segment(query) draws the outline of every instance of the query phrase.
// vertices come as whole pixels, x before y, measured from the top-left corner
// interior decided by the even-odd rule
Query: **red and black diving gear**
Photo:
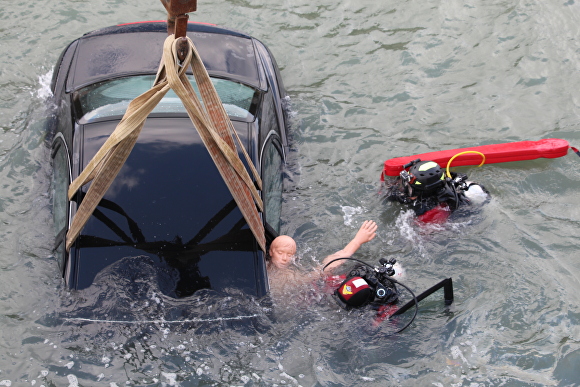
[[[399,294],[394,281],[390,277],[396,273],[392,266],[396,262],[393,258],[390,262],[382,258],[380,262],[383,266],[377,269],[364,265],[359,265],[355,267],[347,274],[346,278],[340,286],[335,290],[334,294],[339,305],[346,309],[363,306],[369,304],[379,305],[397,302]]]
[[[478,165],[519,161],[543,158],[556,158],[565,156],[570,148],[580,157],[580,152],[577,148],[570,146],[566,140],[550,138],[536,141],[525,141],[497,144],[493,144],[457,149],[435,151],[411,156],[397,157],[385,161],[383,170],[381,174],[381,181],[386,181],[387,177],[393,177],[398,176],[394,184],[389,186],[387,198],[392,201],[397,201],[407,205],[412,208],[423,222],[437,222],[446,220],[451,211],[463,204],[472,202],[471,197],[484,201],[490,196],[483,186],[467,181],[467,175],[449,172],[449,168],[454,160],[454,166]],[[447,173],[424,174],[414,172],[431,172],[437,170],[439,165],[447,165]],[[421,159],[432,161],[419,163]],[[434,163],[430,169],[427,163]],[[440,176],[441,182],[435,177]],[[477,185],[475,189],[469,188]]]
[[[469,193],[470,187],[477,186],[478,193],[485,193],[486,197],[490,193],[480,184],[467,181],[467,175],[459,173],[451,172],[446,177],[442,167],[434,161],[423,161],[416,159],[404,165],[402,170],[392,185],[388,187],[386,199],[404,204],[411,208],[420,219],[427,221],[445,220],[440,216],[434,218],[432,211],[446,214],[444,218],[461,205],[471,204]]]
[[[399,333],[411,325],[417,315],[419,302],[439,289],[443,289],[445,304],[450,305],[454,300],[452,279],[448,277],[417,296],[410,288],[393,278],[396,273],[394,267],[396,260],[392,258],[388,260],[383,258],[379,260],[380,266],[374,267],[363,261],[354,258],[347,257],[335,259],[327,263],[323,270],[330,264],[338,260],[351,260],[359,263],[350,270],[341,283],[334,291],[333,296],[339,305],[347,310],[369,306],[377,311],[375,322],[377,324],[393,316],[399,315],[414,307],[414,314],[408,323],[394,333]],[[402,295],[396,285],[402,286],[410,295],[412,299],[403,305],[397,306]]]

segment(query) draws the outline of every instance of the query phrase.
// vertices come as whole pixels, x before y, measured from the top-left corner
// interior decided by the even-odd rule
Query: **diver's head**
[[[414,195],[428,195],[436,192],[441,187],[444,185],[444,173],[441,167],[435,161],[421,161],[412,166],[409,170],[410,179],[408,181],[408,185],[412,188]]]

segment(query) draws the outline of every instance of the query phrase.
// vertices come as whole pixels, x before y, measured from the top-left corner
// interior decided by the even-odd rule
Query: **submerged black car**
[[[84,187],[69,201],[66,195],[70,182],[76,178],[116,127],[131,100],[152,87],[168,29],[165,22],[143,22],[110,27],[91,32],[72,42],[62,53],[55,68],[51,87],[54,98],[56,112],[51,122],[53,175],[52,189],[54,220],[56,232],[55,253],[66,284],[71,289],[89,288],[99,272],[128,257],[141,257],[158,268],[160,288],[164,293],[176,298],[189,296],[200,289],[222,290],[236,288],[259,297],[267,293],[268,286],[265,257],[177,96],[171,90],[150,115],[130,156],[69,252],[65,248],[65,238],[73,217],[88,188]],[[189,23],[187,35],[193,40],[227,112],[263,180],[262,198],[264,202],[263,220],[268,240],[279,233],[283,183],[282,170],[287,146],[286,115],[283,106],[286,95],[275,60],[265,45],[248,35],[213,25]]]

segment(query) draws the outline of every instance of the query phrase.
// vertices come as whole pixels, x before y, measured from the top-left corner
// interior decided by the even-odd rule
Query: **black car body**
[[[90,286],[99,272],[126,257],[145,257],[159,269],[160,286],[164,293],[176,298],[188,296],[200,289],[224,290],[233,287],[259,297],[268,293],[266,264],[264,256],[179,99],[170,91],[150,115],[130,156],[69,252],[65,248],[66,232],[88,186],[83,187],[70,202],[66,196],[69,185],[81,172],[120,121],[130,100],[151,87],[158,68],[167,31],[166,22],[143,22],[114,26],[91,32],[72,42],[63,52],[54,70],[52,88],[56,112],[51,123],[53,172],[52,193],[56,236],[55,253],[66,284],[71,289],[82,289]],[[282,188],[282,168],[287,147],[286,116],[283,105],[286,95],[275,60],[265,45],[248,35],[213,25],[189,23],[187,34],[195,44],[238,134],[263,180],[264,211],[262,216],[269,240],[279,232]]]

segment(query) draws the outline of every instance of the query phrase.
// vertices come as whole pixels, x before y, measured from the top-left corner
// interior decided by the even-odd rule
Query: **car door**
[[[264,210],[264,216],[266,224],[272,228],[278,235],[280,231],[283,184],[283,165],[284,161],[283,156],[281,139],[275,131],[271,131],[265,142],[262,154],[262,159],[261,163],[262,167],[263,192]]]
[[[55,137],[52,144],[52,150],[51,155],[53,167],[53,173],[51,182],[53,218],[55,234],[55,244],[54,246],[55,256],[62,274],[64,274],[66,253],[65,246],[66,235],[68,228],[69,211],[68,190],[71,177],[70,161],[68,156],[69,154],[63,135],[59,132]]]

